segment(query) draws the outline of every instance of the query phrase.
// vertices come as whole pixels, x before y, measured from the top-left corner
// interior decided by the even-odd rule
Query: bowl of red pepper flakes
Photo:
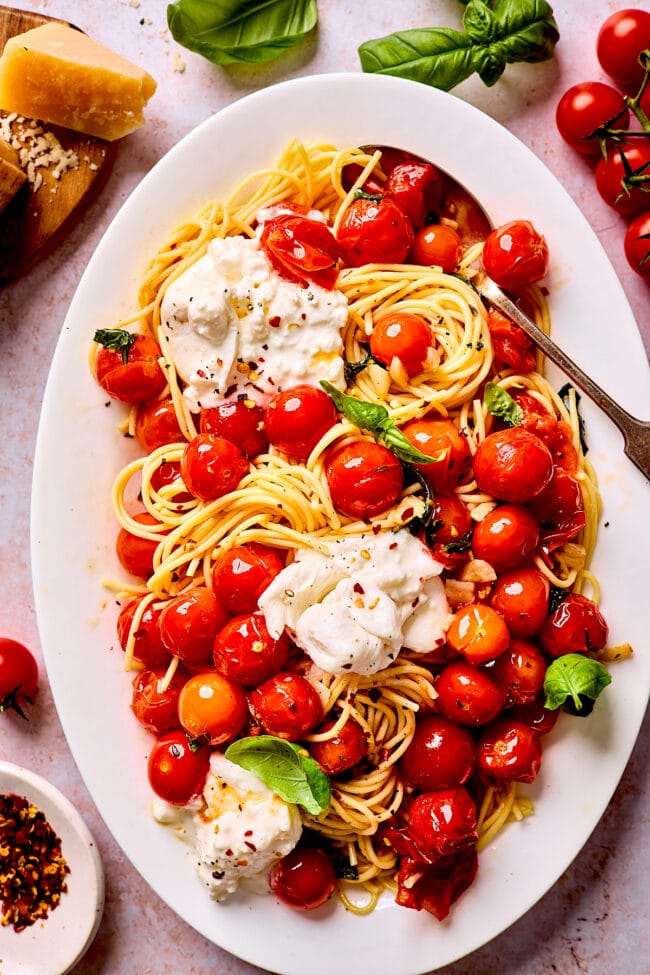
[[[18,975],[64,975],[76,965],[94,938],[102,916],[104,901],[104,878],[100,855],[92,835],[74,806],[57,788],[35,773],[10,763],[0,761],[0,971]]]

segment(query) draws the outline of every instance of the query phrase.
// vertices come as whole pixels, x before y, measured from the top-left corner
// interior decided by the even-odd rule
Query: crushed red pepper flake
[[[25,798],[14,794],[0,794],[0,924],[4,926],[12,925],[18,933],[46,916],[60,903],[61,894],[67,891],[66,875],[70,873],[70,869],[62,853],[60,840],[42,812]]]

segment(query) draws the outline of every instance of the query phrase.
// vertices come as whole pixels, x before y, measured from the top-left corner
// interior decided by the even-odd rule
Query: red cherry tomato
[[[136,436],[146,453],[150,453],[159,447],[174,443],[185,443],[186,439],[182,433],[171,397],[167,397],[144,405],[138,409],[135,428]]]
[[[240,686],[216,671],[206,671],[194,675],[188,679],[181,689],[178,701],[178,714],[181,725],[192,739],[204,739],[213,746],[232,740],[241,732],[248,718],[248,709],[245,693]]]
[[[416,797],[409,809],[408,834],[413,838],[416,852],[425,856],[429,860],[434,862],[443,857],[452,855],[478,839],[476,805],[466,788],[453,788],[432,792],[427,792]]]
[[[436,457],[442,454],[441,459],[430,464],[424,463],[415,465],[422,473],[435,492],[451,493],[470,471],[471,459],[467,439],[451,420],[428,418],[410,420],[402,427],[402,431],[412,445],[428,456]]]
[[[418,721],[413,738],[399,762],[400,771],[407,784],[420,791],[435,791],[454,787],[466,783],[475,769],[476,755],[476,745],[472,734],[466,729],[440,715],[430,715]]]
[[[391,170],[384,186],[385,193],[396,202],[409,218],[415,228],[422,227],[427,219],[438,213],[442,199],[442,175],[432,164],[415,160],[407,160],[397,163]]]
[[[432,346],[432,336],[429,326],[421,317],[408,313],[397,312],[389,315],[377,322],[370,337],[370,351],[377,361],[389,366],[394,358],[399,359],[409,376],[413,376],[423,371],[428,352]]]
[[[305,460],[321,438],[337,421],[338,417],[333,401],[324,391],[314,386],[304,384],[294,386],[284,390],[271,399],[264,412],[264,423],[266,432],[271,443],[294,459]]]
[[[537,568],[519,568],[501,575],[494,584],[490,597],[490,605],[504,618],[512,637],[529,637],[536,633],[547,615],[549,606],[550,582]]]
[[[624,248],[626,257],[629,264],[639,275],[650,281],[650,209],[638,215],[628,226],[624,238]]]
[[[298,910],[311,910],[321,906],[329,899],[336,886],[336,874],[332,860],[323,850],[313,847],[295,848],[272,867],[269,877],[269,884],[272,891],[283,903]]]
[[[433,500],[433,513],[430,527],[427,533],[427,543],[435,558],[449,568],[465,563],[469,558],[473,527],[474,523],[466,506],[457,495],[436,493]]]
[[[582,493],[579,483],[569,474],[557,470],[548,486],[530,504],[531,509],[540,526],[540,545],[545,552],[551,552],[577,536],[585,525],[585,514]]]
[[[278,550],[252,541],[246,545],[232,547],[218,557],[214,565],[212,579],[214,588],[220,602],[232,615],[241,615],[257,611],[259,598],[272,580],[285,566]]]
[[[112,398],[131,404],[137,404],[155,399],[161,394],[167,383],[165,376],[159,365],[160,348],[154,340],[145,335],[136,335],[134,340],[123,357],[122,351],[100,347],[95,362],[95,372],[98,383]]]
[[[547,243],[530,222],[525,220],[517,220],[498,227],[489,234],[485,242],[483,252],[483,265],[488,276],[502,287],[516,291],[544,277],[548,270],[549,254]]]
[[[193,751],[186,735],[181,731],[172,731],[162,736],[152,747],[148,762],[148,775],[150,786],[157,796],[172,804],[184,805],[203,789],[209,769],[209,751],[205,746]]]
[[[38,666],[35,658],[29,649],[23,644],[13,639],[5,637],[0,637],[0,713],[9,709],[15,710],[24,717],[22,706],[25,702],[32,704],[38,689]]]
[[[447,664],[437,677],[435,686],[437,691],[436,708],[449,720],[461,725],[476,727],[492,721],[501,711],[505,703],[506,696],[503,687],[494,681],[487,669],[462,661]]]
[[[144,728],[157,734],[162,734],[180,728],[177,711],[178,696],[186,678],[176,670],[166,689],[160,689],[166,671],[160,668],[140,671],[133,680],[131,708],[136,718]]]
[[[510,717],[497,718],[482,731],[478,744],[477,760],[479,770],[490,777],[501,780],[531,782],[535,779],[541,765],[542,749],[539,737],[526,723]]]
[[[516,503],[526,502],[539,495],[549,482],[553,473],[553,460],[550,451],[538,437],[523,428],[516,427],[491,433],[479,444],[473,459],[474,473],[479,489],[501,500]]]
[[[516,705],[511,709],[510,713],[512,717],[527,724],[531,729],[539,735],[544,735],[550,732],[555,725],[561,712],[560,708],[553,710],[545,707],[543,698],[538,697],[530,701]]]
[[[229,441],[210,433],[198,434],[185,448],[181,461],[181,472],[183,480],[193,495],[206,503],[215,500],[235,490],[249,469],[249,462],[239,448]]]
[[[650,12],[638,9],[627,8],[613,13],[602,25],[598,34],[596,48],[597,58],[604,71],[618,83],[624,86],[640,86],[644,73],[639,60],[639,54],[645,49],[650,48]]]
[[[521,391],[513,390],[510,394],[523,411],[523,417],[520,427],[534,434],[542,440],[550,450],[555,468],[571,472],[578,469],[578,453],[573,443],[573,432],[570,426],[563,421],[558,421],[533,395]]]
[[[605,647],[609,634],[607,622],[597,606],[592,600],[580,594],[570,593],[545,620],[539,632],[539,641],[543,650],[554,658],[569,653],[583,653],[600,650]]]
[[[159,542],[129,532],[125,528],[121,528],[118,534],[116,542],[116,554],[122,566],[127,572],[145,579],[152,575],[154,555]],[[142,525],[148,527],[161,524],[146,510],[133,515],[133,520]]]
[[[471,664],[479,664],[495,658],[506,650],[510,641],[510,634],[502,617],[491,607],[478,603],[470,603],[458,609],[447,632],[447,643],[457,652],[462,654]]]
[[[484,519],[477,523],[473,533],[472,546],[474,556],[489,562],[498,574],[521,566],[526,563],[537,547],[539,540],[539,529],[536,519],[527,508],[521,505],[505,504],[494,508]]]
[[[535,643],[526,639],[514,638],[507,651],[497,658],[491,671],[493,677],[506,692],[506,706],[529,702],[535,699],[542,689],[547,667],[546,659]]]
[[[270,263],[281,276],[303,286],[308,281],[327,289],[333,289],[338,275],[337,263],[339,256],[339,248],[332,232],[324,222],[289,213],[284,213],[265,221],[260,239],[260,243]]]
[[[647,141],[637,140],[609,146],[607,158],[601,158],[596,167],[595,176],[597,190],[605,202],[620,213],[633,216],[641,213],[648,208],[648,194],[643,186],[647,187],[647,182],[624,186],[623,181],[627,176],[627,168],[633,172],[647,175],[650,170],[650,145]]]
[[[415,235],[409,258],[412,263],[424,266],[438,266],[446,273],[452,273],[459,265],[463,251],[462,239],[454,228],[446,224],[430,224],[418,230]]]
[[[178,504],[194,500],[192,495],[188,491],[184,490],[185,486],[182,481],[180,467],[180,463],[175,461],[168,461],[163,459],[158,467],[152,472],[150,480],[151,487],[158,492],[173,485],[174,490],[171,494],[171,499]]]
[[[598,138],[587,138],[598,129],[617,117],[615,128],[624,129],[628,127],[630,113],[620,92],[609,85],[598,82],[584,82],[573,86],[564,93],[558,104],[556,112],[556,122],[558,130],[565,142],[582,155],[600,155],[600,142]]]
[[[389,196],[376,199],[359,198],[352,203],[344,215],[338,230],[337,238],[343,259],[348,266],[358,267],[371,263],[404,263],[413,243],[414,235],[412,223],[403,210]]]
[[[217,635],[214,645],[213,657],[215,666],[219,672],[234,681],[248,687],[253,687],[265,681],[284,667],[288,659],[290,643],[287,636],[283,633],[276,639],[269,634],[264,617],[260,614],[253,613],[236,617],[224,625]]]
[[[184,663],[193,666],[211,663],[214,643],[217,633],[225,624],[229,618],[227,613],[214,593],[206,587],[200,586],[172,598],[162,609],[159,620],[159,625],[162,641],[170,653],[180,658]]]
[[[524,375],[535,370],[536,366],[536,358],[533,344],[523,331],[500,312],[492,310],[488,313],[488,326],[496,359],[505,366],[517,373]]]
[[[254,717],[268,734],[290,741],[299,741],[315,727],[322,718],[323,710],[320,698],[314,686],[302,675],[282,670],[251,691],[249,700],[251,709]]]
[[[314,741],[309,744],[310,754],[328,776],[335,777],[355,766],[367,756],[368,748],[366,733],[356,721],[350,718],[336,734],[329,738],[322,741]],[[331,720],[316,729],[315,733],[319,734],[329,731],[335,724],[335,720]]]
[[[162,642],[159,624],[161,609],[150,602],[144,610],[134,634],[133,658],[150,668],[155,667],[166,667],[170,660],[170,653]],[[143,597],[136,597],[125,604],[120,613],[117,623],[117,629],[118,639],[123,650],[126,651],[128,639],[135,613],[142,601]]]
[[[389,449],[375,442],[359,440],[334,449],[326,458],[325,472],[333,503],[337,511],[350,517],[368,519],[376,516],[390,508],[399,498],[403,484],[403,471],[400,461]]]
[[[249,459],[266,452],[268,446],[268,438],[264,429],[264,412],[261,406],[246,397],[225,402],[213,407],[202,410],[200,417],[200,432],[211,433],[224,438],[235,444]]]

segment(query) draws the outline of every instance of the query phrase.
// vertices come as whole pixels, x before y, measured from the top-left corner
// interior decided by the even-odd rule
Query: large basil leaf
[[[302,746],[268,735],[261,735],[235,740],[224,753],[227,759],[251,772],[285,801],[303,806],[309,814],[318,815],[327,809],[330,802],[330,780]]]
[[[560,707],[573,713],[587,715],[591,711],[593,704],[605,687],[611,683],[611,676],[606,668],[598,661],[579,653],[570,653],[561,656],[552,661],[546,672],[543,688],[545,696],[545,707],[554,710]]]

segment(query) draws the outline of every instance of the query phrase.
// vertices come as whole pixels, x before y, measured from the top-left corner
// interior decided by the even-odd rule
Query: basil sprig
[[[569,653],[556,658],[547,669],[543,686],[545,697],[545,707],[551,710],[555,710],[561,707],[570,713],[585,716],[589,714],[593,708],[593,704],[605,687],[609,685],[612,679],[608,671],[599,661],[579,653]]]
[[[224,0],[177,0],[167,6],[167,22],[174,39],[186,48],[203,56],[215,64],[224,65],[239,63],[262,63],[271,61],[304,39],[317,25],[317,11],[316,0]]]
[[[552,56],[559,34],[551,6],[544,0],[493,0],[492,4],[481,0],[468,0],[463,18],[463,31],[445,28],[418,28],[395,33],[365,42],[358,48],[363,71],[398,76],[423,83],[447,91],[460,83],[476,72],[487,86],[495,85],[508,63],[545,61]]]
[[[414,447],[392,419],[383,405],[361,400],[343,393],[329,382],[321,379],[320,384],[332,399],[337,409],[347,419],[358,427],[371,433],[377,441],[383,444],[389,449],[403,462],[413,464],[435,463],[443,459],[445,455],[443,451],[434,456],[425,454]]]
[[[225,751],[225,758],[256,775],[266,785],[287,802],[300,805],[310,814],[319,815],[328,808],[330,801],[330,780],[302,746],[268,735],[261,735],[236,740]]]
[[[95,331],[93,339],[96,343],[100,344],[106,349],[120,352],[123,364],[127,364],[129,351],[136,340],[137,335],[124,329],[99,329]]]
[[[521,408],[504,388],[493,382],[488,382],[485,387],[484,398],[485,404],[488,412],[507,423],[510,426],[519,426],[523,420],[523,412]]]

